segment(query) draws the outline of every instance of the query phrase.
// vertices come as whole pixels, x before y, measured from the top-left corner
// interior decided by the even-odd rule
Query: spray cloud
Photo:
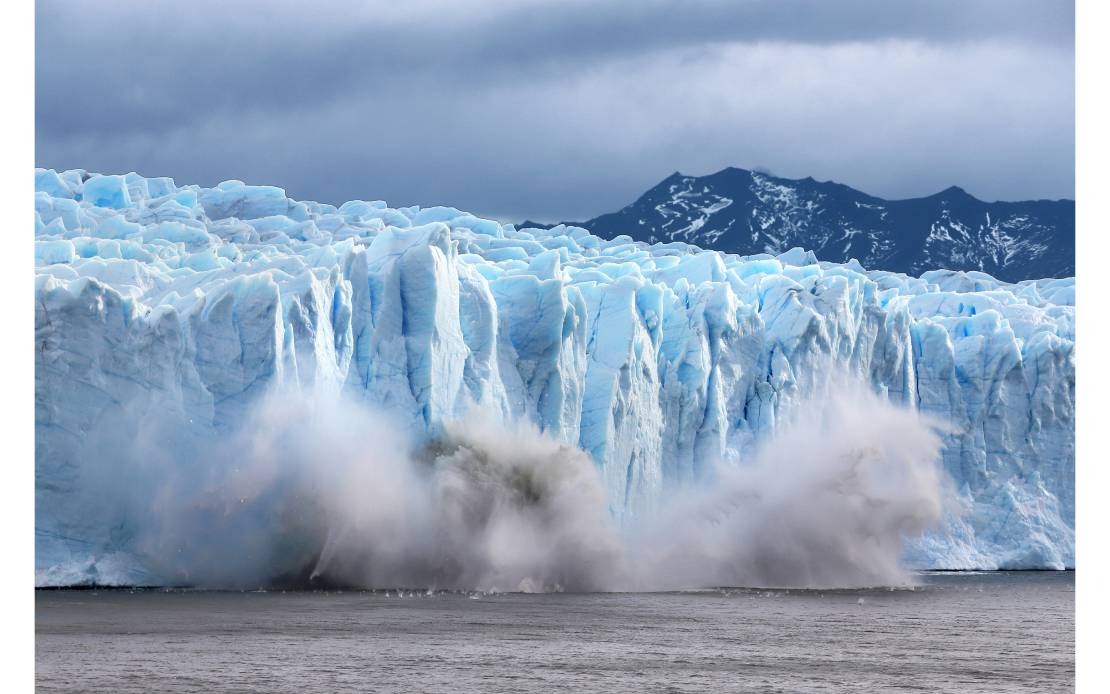
[[[839,587],[903,584],[910,580],[899,561],[905,540],[921,534],[941,518],[944,484],[937,462],[942,444],[938,425],[861,387],[840,387],[795,406],[794,415],[773,436],[741,460],[721,461],[708,479],[687,488],[667,491],[655,511],[617,525],[607,516],[602,479],[586,453],[541,434],[527,421],[505,425],[479,411],[448,424],[432,439],[406,435],[410,427],[337,396],[278,391],[258,402],[232,434],[167,443],[166,436],[141,436],[111,473],[132,480],[113,499],[134,531],[133,548],[161,582],[208,587],[306,586],[336,584],[357,587],[528,591],[661,590],[712,586]]]

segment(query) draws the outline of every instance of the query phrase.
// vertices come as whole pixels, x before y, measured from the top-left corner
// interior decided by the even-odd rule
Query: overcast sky
[[[348,199],[384,199],[394,206],[447,204],[501,219],[580,220],[620,208],[675,170],[699,176],[732,165],[765,169],[783,177],[832,179],[884,197],[921,197],[955,184],[986,200],[1074,197],[1074,9],[1067,0],[642,0],[611,2],[576,0],[303,1],[84,2],[38,0],[36,15],[36,161],[39,166],[174,177],[180,183],[211,185],[229,178],[280,185],[293,197],[338,203]]]

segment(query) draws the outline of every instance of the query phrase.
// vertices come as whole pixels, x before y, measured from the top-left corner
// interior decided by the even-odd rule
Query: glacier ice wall
[[[390,209],[383,201],[353,201],[337,206],[289,199],[280,188],[227,181],[214,188],[176,185],[172,179],[36,169],[36,570],[42,585],[126,575],[128,533],[90,492],[88,461],[109,456],[121,441],[144,437],[174,445],[167,431],[184,427],[219,435],[243,420],[250,404],[278,386],[342,392],[429,433],[478,407],[505,420],[525,416],[543,431],[588,453],[603,476],[610,515],[620,520],[650,509],[671,490],[699,479],[715,461],[740,457],[777,430],[798,403],[852,374],[888,399],[948,422],[942,466],[953,482],[953,507],[945,524],[908,549],[915,565],[936,568],[1061,568],[1074,566],[1074,280],[1058,279],[1006,284],[981,273],[933,271],[919,278],[820,261],[798,248],[778,256],[741,257],[676,243],[648,245],[623,237],[604,241],[579,228],[519,229],[447,207]],[[104,488],[129,482],[107,479]]]

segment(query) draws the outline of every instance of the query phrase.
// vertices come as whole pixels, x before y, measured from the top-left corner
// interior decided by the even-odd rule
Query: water
[[[441,594],[381,592],[237,593],[142,591],[40,591],[36,593],[36,678],[39,691],[185,692],[189,691],[299,692],[392,690],[434,692],[574,689],[578,692],[711,691],[808,692],[848,691],[1009,692],[1062,692],[1074,688],[1074,573],[924,574],[916,590],[807,591],[733,590],[638,594]]]

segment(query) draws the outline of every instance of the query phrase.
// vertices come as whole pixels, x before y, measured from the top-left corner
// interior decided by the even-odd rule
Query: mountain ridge
[[[603,237],[623,235],[645,242],[681,241],[705,248],[746,255],[777,254],[798,246],[813,251],[819,260],[844,263],[854,258],[867,268],[901,272],[916,276],[933,269],[981,271],[1005,281],[1074,276],[1074,201],[1067,199],[987,202],[954,185],[924,198],[883,199],[834,181],[818,181],[814,178],[788,179],[735,167],[728,167],[701,177],[674,172],[620,210],[582,222],[566,222]],[[526,220],[520,227],[552,228]]]

